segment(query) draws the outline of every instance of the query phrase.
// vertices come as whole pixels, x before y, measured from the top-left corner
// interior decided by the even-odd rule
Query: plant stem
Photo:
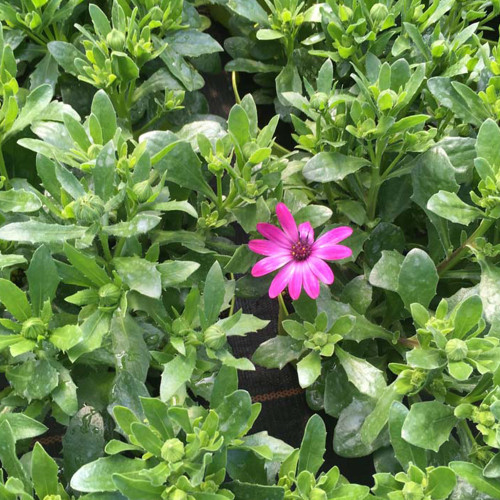
[[[222,196],[223,198],[222,183],[222,177],[221,173],[216,175],[217,187],[217,205],[219,212],[223,207],[223,201]]]
[[[289,313],[284,302],[283,296],[281,292],[277,297],[278,299],[279,304],[278,325],[278,335],[287,335],[282,325],[282,322],[288,317]]]
[[[236,103],[239,104],[241,103],[241,98],[238,91],[237,82],[237,72],[233,71],[231,74],[231,78],[233,91],[235,98]]]
[[[10,181],[6,167],[3,155],[3,152],[0,143],[0,175],[4,177],[5,179],[4,184],[7,189],[10,189],[11,186]]]
[[[234,294],[231,301],[229,313],[229,317],[230,317],[234,314],[235,302],[236,298],[236,294]],[[230,277],[234,282],[234,274],[232,273],[230,273]]]
[[[467,247],[473,243],[475,239],[481,236],[494,224],[495,220],[493,219],[483,219],[478,227],[465,242],[444,260],[437,266],[438,275],[442,275],[446,271],[454,267],[463,259],[468,251]]]

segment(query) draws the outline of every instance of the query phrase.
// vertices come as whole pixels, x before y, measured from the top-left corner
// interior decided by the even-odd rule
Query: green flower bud
[[[346,22],[350,20],[352,18],[353,14],[353,10],[349,7],[345,5],[340,5],[339,8],[339,15],[342,22]]]
[[[322,347],[326,345],[328,341],[328,336],[326,333],[322,332],[316,332],[313,336],[312,340],[315,345]]]
[[[102,150],[102,146],[97,144],[91,144],[88,149],[87,152],[88,157],[91,159],[96,159],[100,151]]]
[[[475,407],[473,405],[469,404],[460,404],[455,408],[454,413],[457,418],[462,419],[469,418],[473,415]]]
[[[291,13],[288,9],[284,9],[282,13],[282,20],[284,23],[288,23],[290,22],[292,18],[292,14]]]
[[[463,340],[459,339],[450,339],[446,344],[445,348],[445,352],[447,357],[450,361],[460,361],[467,357],[468,349],[467,344]]]
[[[410,481],[404,485],[402,492],[405,500],[423,500],[425,496],[422,486],[416,482]]]
[[[106,37],[106,43],[112,50],[117,51],[122,51],[124,47],[125,41],[125,34],[117,29],[113,28]]]
[[[122,290],[113,283],[109,283],[104,285],[100,288],[98,293],[100,301],[99,302],[100,306],[105,307],[110,307],[117,306],[122,294]]]
[[[37,317],[33,317],[28,319],[23,323],[21,331],[21,335],[25,338],[31,340],[37,340],[39,336],[44,336],[47,330],[45,323],[41,319]]]
[[[218,326],[212,325],[205,331],[203,336],[205,345],[209,348],[215,350],[221,349],[225,345],[226,341],[226,335],[224,331]]]
[[[185,451],[184,444],[177,438],[167,439],[163,445],[161,451],[161,455],[164,460],[168,462],[175,463],[181,460],[184,456]]]
[[[391,110],[394,105],[397,101],[397,95],[391,90],[383,90],[379,95],[377,100],[377,104],[378,108],[382,111]]]
[[[310,103],[313,108],[317,110],[322,110],[326,108],[328,104],[328,96],[326,93],[322,92],[316,92],[311,98]]]
[[[45,500],[61,500],[61,496],[59,495],[47,495],[42,499]]]
[[[495,418],[493,414],[489,411],[478,411],[474,416],[474,421],[477,423],[486,427],[492,427],[495,423]]]
[[[73,210],[77,221],[84,223],[90,223],[98,221],[104,212],[104,205],[102,201],[98,196],[91,193],[88,193],[74,202]]]
[[[146,180],[141,182],[134,185],[133,187],[133,191],[137,198],[140,203],[144,203],[151,197],[153,193],[153,189],[148,180]]]
[[[448,52],[448,48],[446,42],[443,40],[438,40],[434,42],[433,42],[431,46],[431,52],[433,57],[435,58],[439,58],[446,54]]]
[[[375,21],[381,22],[385,20],[389,12],[388,13],[388,9],[385,4],[379,3],[375,3],[370,10],[370,17]]]

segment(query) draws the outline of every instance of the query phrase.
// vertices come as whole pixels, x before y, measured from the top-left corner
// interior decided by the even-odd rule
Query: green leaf
[[[189,381],[195,367],[196,359],[195,351],[194,351],[186,357],[178,354],[172,360],[164,365],[163,372],[161,377],[160,394],[161,401],[167,401],[174,396],[177,391],[187,382]]]
[[[318,415],[313,415],[309,420],[306,426],[300,448],[299,455],[297,474],[303,471],[308,471],[314,475],[316,475],[324,461],[323,456],[326,450],[326,429],[323,419]]]
[[[32,311],[26,295],[23,291],[18,288],[15,284],[8,280],[0,279],[0,301],[6,308],[18,321],[23,322],[32,316]]]
[[[382,255],[371,271],[369,277],[369,281],[371,285],[396,292],[398,287],[399,275],[404,258],[399,252],[389,250],[383,250]]]
[[[167,414],[168,409],[168,405],[157,398],[143,398],[141,400],[141,404],[143,408],[145,416],[151,426],[153,426],[160,434],[164,440],[174,437],[174,432],[170,421]],[[130,424],[126,432],[130,433]],[[116,407],[115,409],[115,415],[116,413]]]
[[[219,264],[216,260],[209,271],[206,278],[203,296],[204,312],[208,325],[210,325],[216,322],[219,316],[220,311],[223,304],[225,293],[225,283],[223,274]]]
[[[116,488],[124,494],[129,500],[157,500],[161,497],[161,493],[165,491],[165,486],[161,485],[154,485],[150,480],[133,478],[120,474],[113,474],[112,478]]]
[[[402,429],[402,438],[407,442],[418,447],[431,450],[438,452],[442,444],[448,441],[451,432],[457,422],[453,408],[437,401],[427,401],[429,402],[414,403],[411,408],[404,422]]]
[[[94,181],[95,193],[97,195],[105,202],[107,202],[115,192],[114,181],[116,167],[115,152],[115,148],[113,143],[111,140],[107,143],[106,143],[98,155],[92,173]]]
[[[217,323],[225,332],[227,336],[245,336],[247,333],[256,332],[264,328],[269,324],[269,320],[263,320],[250,314],[242,314],[234,325],[232,319],[235,315],[229,317],[218,321]]]
[[[342,180],[348,175],[356,172],[370,163],[366,160],[361,158],[346,156],[337,152],[322,152],[317,154],[306,163],[303,169],[303,175],[308,180],[323,183]]]
[[[406,471],[410,463],[412,463],[423,470],[427,464],[426,452],[421,448],[414,446],[410,444],[402,438],[402,428],[409,411],[402,403],[394,400],[389,412],[389,432],[391,444],[397,459]]]
[[[454,337],[462,339],[468,332],[478,324],[482,316],[483,306],[481,298],[477,295],[473,295],[460,303],[455,313],[454,328],[455,326]]]
[[[31,484],[21,463],[17,457],[14,437],[10,425],[7,420],[0,423],[0,463],[10,477],[16,478],[22,481],[25,489],[27,491],[31,490]]]
[[[18,190],[0,191],[0,210],[3,212],[33,212],[38,210],[42,205],[41,200],[33,193],[22,189]]]
[[[258,484],[245,483],[238,480],[224,485],[225,488],[233,492],[239,500],[283,500],[285,492],[283,488],[278,486],[266,486]]]
[[[167,43],[178,53],[183,56],[190,57],[198,57],[202,55],[223,51],[223,49],[217,41],[208,34],[195,29],[185,29],[169,33],[163,40]]]
[[[339,360],[347,375],[348,379],[361,393],[373,398],[378,398],[387,386],[382,371],[363,359],[356,357],[336,346],[335,352]]]
[[[268,24],[268,17],[266,12],[261,6],[257,0],[228,0],[226,6],[234,12],[239,15],[247,19],[252,22],[260,24],[264,26]]]
[[[373,443],[382,431],[389,419],[389,411],[393,402],[400,401],[403,397],[396,392],[396,387],[394,382],[383,390],[377,402],[373,411],[365,420],[361,429],[361,438],[364,443],[369,444]]]
[[[464,225],[468,225],[479,217],[484,216],[482,211],[475,207],[467,204],[463,201],[454,193],[440,190],[439,192],[434,194],[427,202],[427,208],[438,215],[452,222]]]
[[[40,119],[40,116],[50,103],[53,95],[53,91],[51,86],[47,84],[44,84],[31,91],[27,97],[25,103],[13,125],[4,137],[4,141],[9,137],[16,134]]]
[[[21,255],[14,254],[2,255],[0,252],[0,270],[5,268],[8,267],[20,264],[22,264],[26,263],[26,258]]]
[[[333,213],[331,209],[327,207],[320,205],[308,205],[303,207],[294,214],[295,221],[298,224],[305,222],[310,222],[313,228],[316,228],[328,222],[331,217]]]
[[[0,415],[0,423],[6,421],[9,423],[14,441],[17,441],[27,439],[31,439],[41,435],[49,429],[45,425],[22,413],[8,413]]]
[[[117,361],[117,370],[124,370],[130,373],[139,381],[144,382],[146,378],[149,368],[150,354],[147,346],[145,342],[142,329],[136,321],[128,314],[118,314],[115,313],[110,326],[112,342],[112,349]]]
[[[477,156],[483,158],[497,171],[500,169],[500,152],[497,146],[500,142],[500,129],[496,123],[496,122],[491,119],[487,119],[481,126],[478,133],[476,144],[476,150]]]
[[[215,379],[210,399],[211,407],[216,407],[220,405],[228,395],[238,390],[238,371],[234,368],[223,365],[220,370]]]
[[[51,224],[30,220],[32,221],[10,223],[0,228],[0,239],[11,241],[36,244],[37,243],[60,243],[69,240],[82,238],[85,234],[86,228],[80,226]]]
[[[111,280],[105,270],[98,265],[93,257],[87,255],[68,244],[64,244],[64,251],[71,265],[87,278],[95,285],[99,287],[111,282]]]
[[[321,374],[321,359],[320,354],[312,350],[308,355],[301,359],[297,364],[297,372],[299,380],[299,383],[302,388],[306,388],[312,385],[318,378]]]
[[[156,268],[156,264],[138,257],[120,257],[113,260],[116,271],[125,284],[131,289],[152,298],[160,298],[162,289],[161,284],[161,274]]]
[[[216,412],[220,419],[219,430],[227,443],[243,434],[247,428],[252,414],[252,405],[251,398],[248,392],[243,390],[238,390],[225,397],[223,402],[216,408]]]
[[[500,269],[482,258],[479,262],[481,266],[481,280],[479,284],[479,295],[481,298],[485,317],[488,322],[493,323],[500,322]]]
[[[121,52],[113,51],[111,55],[112,68],[114,73],[119,76],[120,80],[125,83],[135,80],[139,77],[139,68],[131,58],[125,53]]]
[[[62,351],[66,352],[77,344],[82,340],[83,335],[81,330],[78,325],[66,325],[52,330],[49,340],[52,344]]]
[[[449,465],[454,472],[460,477],[464,479],[469,483],[477,490],[494,498],[500,498],[500,481],[495,479],[486,478],[483,474],[481,468],[471,463],[458,461],[452,461]]]
[[[100,458],[93,462],[87,464],[82,467],[75,473],[71,479],[71,487],[77,491],[88,492],[109,492],[116,491],[117,488],[113,480],[113,475],[116,474],[139,471],[145,468],[145,464],[143,460],[126,458],[119,455],[108,457]]]
[[[148,145],[148,150],[152,159],[165,148],[174,143],[177,142],[166,154],[161,157],[154,166],[162,175],[166,170],[168,180],[181,186],[201,192],[213,200],[216,198],[212,190],[206,181],[202,173],[201,163],[190,144],[186,142],[178,142],[176,136],[170,132],[156,131],[145,134],[140,137],[140,142],[147,141]]]
[[[233,136],[236,142],[241,149],[250,139],[250,125],[248,117],[243,107],[239,105],[236,105],[232,107],[228,117],[228,129],[229,133]]]
[[[189,261],[180,261],[165,261],[158,265],[157,268],[161,275],[162,287],[166,288],[179,285],[183,283],[200,267],[200,263]]]
[[[144,213],[140,213],[135,216],[129,221],[123,221],[113,225],[102,227],[104,233],[114,236],[126,238],[141,234],[147,233],[156,227],[161,222],[161,218],[156,215]]]
[[[101,38],[105,39],[107,35],[111,32],[111,25],[106,15],[98,6],[94,4],[89,4],[89,12],[96,32]]]
[[[277,368],[281,369],[290,362],[299,358],[302,352],[301,348],[293,338],[286,336],[278,336],[268,340],[260,345],[252,356],[252,361],[257,364],[266,368]]]
[[[34,252],[27,274],[29,286],[30,297],[34,315],[39,316],[45,301],[51,301],[55,296],[58,285],[60,280],[55,263],[47,246],[43,245]]]
[[[427,308],[433,296],[435,296],[437,284],[439,280],[435,264],[425,251],[418,249],[413,249],[405,256],[398,279],[398,287],[397,291],[404,303],[406,308],[410,310],[410,304],[417,302]]]
[[[476,114],[476,109],[469,106],[469,102],[464,99],[452,84],[453,83],[450,78],[442,77],[432,77],[427,82],[427,86],[433,95],[441,105],[449,109],[459,118],[477,127],[481,126],[482,122],[481,118]]]
[[[49,361],[45,360],[31,360],[26,362],[21,365],[9,366],[6,372],[6,377],[18,393],[30,401],[43,399],[49,395],[57,386],[59,382],[58,371],[51,365]]]
[[[31,473],[33,480],[33,486],[38,497],[42,499],[50,495],[55,495],[58,491],[58,465],[47,453],[40,444],[41,443],[36,442],[32,453],[31,468]]]

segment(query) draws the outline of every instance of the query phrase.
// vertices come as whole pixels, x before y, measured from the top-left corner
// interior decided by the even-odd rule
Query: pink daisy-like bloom
[[[320,290],[319,281],[328,284],[332,284],[334,280],[334,274],[325,260],[337,260],[347,258],[352,255],[352,251],[349,247],[337,244],[352,234],[352,228],[345,226],[336,228],[329,231],[315,241],[313,229],[309,221],[297,225],[288,207],[283,203],[278,203],[276,207],[277,216],[283,230],[269,223],[257,223],[257,231],[267,239],[263,240],[250,240],[249,247],[252,251],[266,257],[255,264],[251,272],[252,276],[259,277],[280,269],[270,285],[269,296],[274,299],[288,286],[289,294],[293,300],[297,300],[301,293],[302,287],[311,298],[316,299],[319,295]]]

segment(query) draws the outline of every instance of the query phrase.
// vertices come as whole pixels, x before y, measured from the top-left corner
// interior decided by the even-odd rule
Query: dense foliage
[[[225,500],[366,500],[500,500],[500,41],[497,35],[499,0],[328,0],[324,3],[293,0],[77,0],[0,0],[0,375],[0,498],[7,500]],[[318,299],[281,295],[277,336],[261,344],[251,360],[234,356],[228,337],[258,334],[269,322],[241,310],[236,299],[266,296],[273,276],[253,277],[249,272],[259,258],[241,240],[241,232],[257,238],[257,223],[276,223],[275,209],[283,201],[299,224],[310,223],[317,237],[343,225],[354,231],[343,243],[352,249],[352,256],[334,263],[335,283],[321,286]],[[292,362],[310,407],[336,418],[332,448],[341,457],[373,457],[376,473],[370,486],[349,483],[336,466],[325,468],[326,426],[318,414],[308,421],[300,449],[252,428],[262,407],[238,386],[238,369],[280,368]],[[202,93],[205,81],[224,69],[232,79],[235,103],[226,121]],[[51,457],[37,440],[54,420],[65,428],[61,456]]]

